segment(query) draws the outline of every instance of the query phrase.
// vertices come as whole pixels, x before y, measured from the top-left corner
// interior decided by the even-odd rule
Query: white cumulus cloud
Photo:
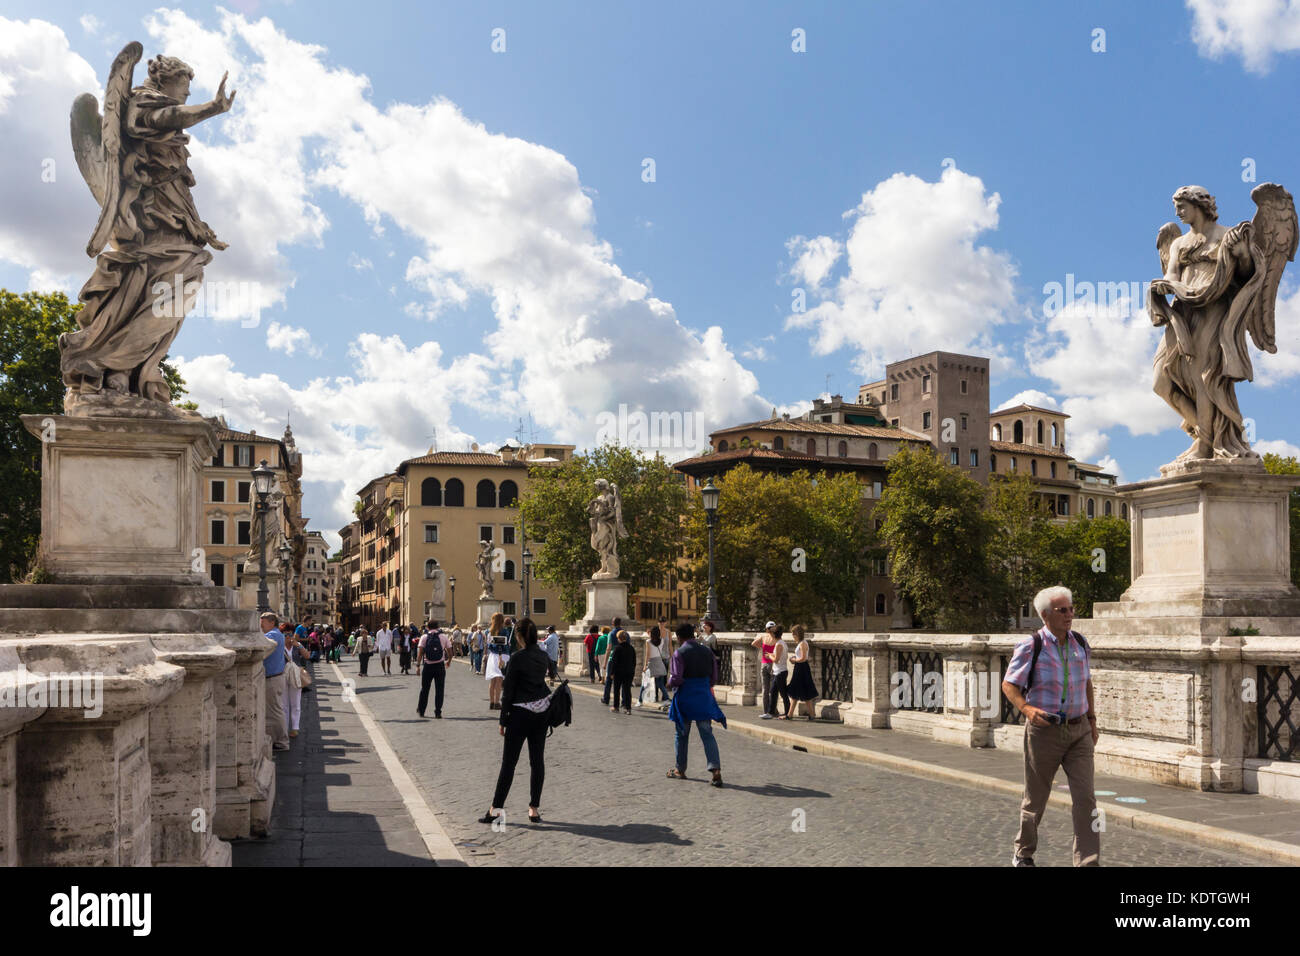
[[[864,194],[858,206],[844,215],[852,224],[844,246],[848,272],[832,284],[816,306],[787,318],[786,327],[813,329],[812,350],[821,356],[845,347],[855,350],[854,369],[866,377],[880,377],[887,362],[935,349],[991,355],[996,363],[1003,362],[1002,350],[990,339],[991,330],[1014,312],[1016,268],[1007,254],[978,243],[980,235],[997,227],[1000,195],[986,193],[983,181],[954,167],[947,169],[937,183],[899,172]],[[797,280],[825,274],[837,246],[832,238],[822,236],[809,240],[797,236],[788,247],[797,256],[790,272]]]
[[[291,356],[297,351],[301,351],[312,357],[319,357],[323,352],[312,343],[311,334],[305,329],[288,326],[272,321],[267,328],[266,341],[269,348],[284,352]]]
[[[1268,73],[1276,54],[1293,52],[1300,49],[1300,3],[1295,0],[1187,0],[1187,5],[1193,16],[1192,35],[1202,55],[1218,60],[1227,55],[1238,55],[1248,70],[1258,73]]]

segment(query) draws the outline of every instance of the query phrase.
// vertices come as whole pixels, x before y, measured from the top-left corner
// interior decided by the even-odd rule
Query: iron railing
[[[1296,676],[1289,667],[1260,665],[1257,669],[1258,758],[1290,761],[1300,758],[1300,689],[1297,683]]]
[[[903,694],[899,710],[943,713],[943,656],[938,652],[912,651],[900,651],[897,655],[897,672],[906,676],[908,693]],[[926,704],[926,686],[935,687],[933,678],[927,682],[924,675],[937,673],[938,701]]]
[[[847,648],[822,648],[821,653],[821,695],[823,699],[849,702],[853,701],[853,657],[852,650]]]
[[[719,683],[724,686],[730,686],[735,683],[733,669],[733,664],[732,657],[734,649],[728,646],[724,646],[720,648],[721,654],[719,664]]]
[[[999,686],[999,695],[1001,703],[1001,723],[1006,724],[1012,724],[1017,725],[1023,723],[1023,716],[1001,691]],[[1009,664],[1009,658],[1005,655],[1000,657],[1000,675],[1006,675]]]

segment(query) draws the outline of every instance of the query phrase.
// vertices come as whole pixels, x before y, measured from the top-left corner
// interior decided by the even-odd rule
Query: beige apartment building
[[[293,550],[290,565],[290,615],[297,616],[297,602],[292,598],[297,592],[307,546],[301,487],[302,461],[289,427],[280,439],[230,429],[223,418],[217,418],[219,450],[203,468],[203,526],[201,534],[208,573],[213,583],[241,591],[243,605],[255,610],[255,589],[241,590],[245,575],[258,576],[258,561],[250,558],[254,498],[251,470],[264,460],[274,473],[279,490],[284,494],[279,507],[279,539],[267,542],[268,557],[286,541]],[[280,613],[282,605],[272,609]]]
[[[317,531],[306,531],[305,536],[306,548],[299,580],[298,599],[302,617],[309,615],[318,623],[328,620],[330,591],[327,564],[329,553],[327,544],[322,533]]]
[[[1116,496],[1117,475],[1106,472],[1098,465],[1076,461],[1065,452],[1065,421],[1069,416],[1062,412],[1025,404],[990,413],[990,471],[994,474],[1028,473],[1052,515],[1063,521],[1077,514],[1091,518],[1117,516],[1128,520],[1128,504],[1118,502]]]

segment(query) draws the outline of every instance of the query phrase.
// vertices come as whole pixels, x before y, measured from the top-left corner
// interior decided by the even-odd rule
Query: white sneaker
[[[638,700],[635,704],[634,706],[639,709],[643,707],[643,702]]]

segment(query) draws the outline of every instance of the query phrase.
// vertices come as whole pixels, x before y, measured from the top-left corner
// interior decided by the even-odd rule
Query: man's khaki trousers
[[[1085,719],[1074,725],[1040,727],[1027,723],[1024,738],[1024,764],[1025,794],[1021,804],[1019,833],[1015,842],[1015,855],[1020,858],[1032,857],[1037,849],[1038,830],[1058,767],[1064,769],[1072,798],[1073,840],[1073,862],[1075,866],[1097,866],[1099,862],[1101,824],[1096,813],[1096,800],[1094,788],[1094,748],[1090,723]]]
[[[266,731],[271,738],[273,746],[278,745],[288,746],[289,742],[284,705],[286,675],[282,674],[266,677],[266,705],[265,709]]]

